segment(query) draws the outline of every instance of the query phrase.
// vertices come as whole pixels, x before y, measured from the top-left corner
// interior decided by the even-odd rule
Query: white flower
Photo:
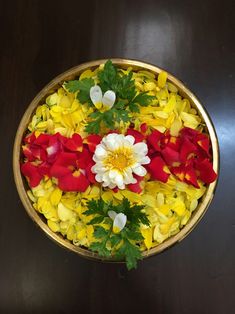
[[[117,214],[115,211],[111,210],[107,212],[109,216],[113,221],[113,231],[114,233],[118,233],[125,227],[127,220],[127,216],[125,214],[121,213]]]
[[[92,102],[95,106],[97,109],[101,109],[102,107],[103,106],[107,108],[108,109],[112,108],[112,107],[114,104],[116,99],[116,95],[114,91],[110,90],[106,91],[103,96],[102,93],[102,91],[100,87],[98,85],[94,85],[96,86],[91,87],[90,92],[90,97]]]
[[[145,176],[147,172],[143,165],[150,163],[150,159],[147,155],[148,151],[147,145],[144,143],[140,143],[134,144],[135,140],[133,136],[129,135],[125,136],[121,134],[111,133],[104,137],[103,138],[100,144],[97,145],[93,158],[96,164],[91,168],[92,172],[96,174],[95,178],[97,182],[102,183],[103,187],[108,187],[112,189],[117,186],[120,189],[125,189],[125,184],[133,184],[138,181],[133,177],[133,173],[139,176]]]

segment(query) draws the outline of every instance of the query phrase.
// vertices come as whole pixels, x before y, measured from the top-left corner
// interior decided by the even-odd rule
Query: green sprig
[[[144,212],[144,206],[140,205],[131,205],[128,199],[124,198],[121,204],[117,205],[113,205],[112,203],[106,203],[101,199],[88,201],[87,205],[88,209],[84,214],[88,216],[91,215],[96,216],[88,223],[94,225],[94,236],[97,241],[92,243],[90,247],[91,250],[98,253],[101,257],[113,257],[118,260],[125,260],[128,269],[136,268],[138,260],[142,259],[141,251],[138,243],[144,239],[140,231],[140,224],[150,225],[147,215]],[[112,220],[108,215],[108,210],[112,210],[118,213],[124,213],[127,217],[127,225],[118,233],[113,233],[112,228]],[[102,221],[106,223],[107,229],[99,225]]]
[[[103,69],[98,72],[99,85],[104,94],[107,90],[115,91],[117,100],[112,108],[104,112],[97,111],[95,107],[95,111],[89,116],[91,120],[86,126],[86,132],[90,134],[99,134],[102,126],[106,127],[107,129],[112,130],[116,128],[117,123],[123,122],[126,123],[130,121],[132,112],[139,112],[139,106],[148,106],[154,98],[154,96],[150,96],[145,92],[137,93],[135,85],[135,81],[133,78],[133,72],[130,71],[127,75],[120,72],[110,59],[105,64]],[[96,84],[92,78],[85,78],[81,80],[75,80],[64,83],[64,87],[68,92],[75,93],[77,98],[82,104],[87,103],[92,106],[93,105],[90,98],[90,88]]]

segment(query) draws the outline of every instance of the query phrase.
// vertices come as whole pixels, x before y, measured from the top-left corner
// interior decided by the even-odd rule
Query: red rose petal
[[[50,171],[51,167],[52,166],[48,163],[46,162],[44,162],[39,165],[38,166],[38,171],[42,176],[46,176],[51,177]]]
[[[136,183],[134,184],[128,184],[127,186],[129,190],[135,193],[139,193],[138,194],[142,192],[142,188],[140,187],[140,183]]]
[[[54,164],[54,166],[70,167],[71,166],[76,167],[77,158],[77,154],[75,153],[61,152],[58,157]]]
[[[169,145],[171,136],[170,133],[171,132],[166,131],[161,138],[160,143],[161,148],[163,148]]]
[[[86,174],[87,178],[89,181],[89,182],[94,183],[98,182],[95,180],[95,175],[91,170],[92,166],[96,163],[92,162],[94,163],[91,163],[87,166],[85,170],[86,170]]]
[[[147,138],[147,142],[151,147],[155,149],[155,151],[159,151],[161,150],[160,145],[160,141],[163,135],[164,134],[158,131],[159,130],[154,130]]]
[[[76,170],[76,161],[77,157],[75,153],[70,153],[62,152],[59,156],[55,162],[52,166],[50,170],[50,176],[57,178],[64,176],[67,174],[71,173],[75,168]]]
[[[51,167],[49,174],[50,173],[51,178],[52,177],[59,178],[64,176],[70,173],[74,170],[76,169],[76,168],[72,166],[68,167],[63,166],[55,164]]]
[[[33,154],[31,150],[28,146],[24,145],[23,147],[22,145],[22,150],[24,155],[28,160],[29,161],[34,161],[36,158]]]
[[[166,146],[171,148],[176,151],[179,152],[181,145],[181,138],[172,136],[170,136],[166,145]]]
[[[40,146],[44,148],[46,148],[48,145],[49,140],[51,135],[43,133],[42,133],[37,137],[36,138],[33,144]]]
[[[24,138],[24,142],[27,144],[31,144],[35,141],[36,137],[34,132],[28,135]]]
[[[138,131],[134,129],[129,128],[127,131],[126,135],[130,135],[134,137],[135,139],[135,143],[138,143],[143,141],[145,137],[145,136]]]
[[[193,168],[189,168],[187,169],[186,167],[185,172],[184,181],[187,183],[192,184],[194,187],[199,188],[200,188],[199,183],[198,185],[196,172]]]
[[[193,141],[193,140],[200,132],[197,130],[186,127],[185,126],[182,130],[181,128],[180,134],[182,138],[188,138],[188,139]]]
[[[59,178],[64,176],[70,173],[76,169],[77,169],[77,163],[76,165],[77,159],[77,155],[74,153],[61,152],[54,164],[52,166],[50,170],[50,175],[56,178]]]
[[[83,140],[83,143],[87,144],[90,152],[94,153],[97,145],[101,142],[102,138],[102,137],[98,135],[93,134],[91,135],[90,135]]]
[[[57,141],[54,143],[49,145],[46,150],[47,150],[47,161],[52,164],[57,158],[58,156],[61,152],[63,148],[62,144],[58,141]]]
[[[161,181],[165,183],[167,182],[169,175],[169,174],[164,171],[164,166],[166,165],[162,158],[160,156],[156,156],[151,160],[150,164],[146,166],[146,167],[151,175],[151,176],[153,179]]]
[[[136,175],[134,175],[134,176],[137,181],[136,183],[132,184],[128,184],[127,186],[129,190],[135,193],[139,193],[138,194],[142,192],[142,189],[140,185],[141,182],[144,178],[140,176]]]
[[[181,145],[180,152],[180,158],[181,162],[185,162],[190,156],[192,154],[194,154],[198,152],[196,145],[193,144],[188,138],[184,138]]]
[[[210,141],[207,135],[205,134],[199,134],[195,137],[195,141],[204,152],[206,152],[207,157],[211,156],[210,155],[209,151],[210,149]]]
[[[142,123],[140,127],[140,129],[141,133],[145,134],[147,132],[148,128],[147,124],[146,123]]]
[[[35,155],[35,158],[42,161],[46,161],[47,157],[47,154],[44,148],[41,147],[34,144],[30,146],[30,148],[33,155],[34,157]]]
[[[29,162],[27,162],[21,165],[21,170],[24,176],[28,179],[30,187],[32,188],[38,186],[40,182],[43,177],[39,172],[37,166],[36,166]]]
[[[69,138],[66,142],[64,146],[70,151],[75,152],[82,152],[83,148],[83,145],[81,136],[78,134],[73,134],[72,138]]]
[[[184,181],[185,175],[185,166],[183,165],[178,166],[180,167],[173,167],[172,166],[171,171],[180,181]]]
[[[86,148],[84,148],[82,152],[77,154],[77,159],[76,163],[78,168],[85,169],[86,169],[87,166],[93,162],[92,158],[93,154]]]
[[[172,165],[177,162],[177,164],[180,160],[179,153],[171,148],[167,146],[167,147],[164,148],[161,152],[162,156],[165,161],[167,165]]]
[[[60,178],[58,178],[58,185],[60,189],[66,192],[77,192],[75,191],[83,192],[87,189],[89,185],[89,181],[87,179],[81,172],[77,171],[76,170],[76,175],[72,173],[70,173]]]
[[[204,161],[195,163],[195,168],[199,173],[199,177],[203,182],[208,184],[213,182],[216,180],[217,176],[217,175],[213,169],[213,165],[212,164],[209,160],[210,159],[205,159]]]

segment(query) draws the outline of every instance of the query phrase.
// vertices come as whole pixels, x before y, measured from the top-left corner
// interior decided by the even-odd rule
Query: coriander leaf
[[[115,257],[119,259],[125,259],[128,270],[132,269],[137,267],[137,260],[141,260],[142,258],[142,256],[139,248],[135,245],[131,243],[128,239],[124,239],[123,245],[116,251]]]
[[[139,106],[135,103],[131,102],[129,105],[129,108],[131,112],[134,112],[139,113],[140,111]]]
[[[73,93],[77,92],[79,89],[79,80],[71,80],[69,81],[64,83],[63,86],[68,92]]]
[[[88,201],[87,204],[88,210],[83,213],[88,216],[89,215],[98,214],[102,214],[100,215],[107,214],[104,211],[105,202],[104,202],[102,198],[101,198],[97,200],[95,200],[93,199]]]
[[[131,240],[138,241],[140,241],[144,239],[144,237],[142,235],[138,230],[130,229],[126,227],[125,231],[126,235],[127,238]]]
[[[117,245],[122,241],[122,238],[120,234],[115,234],[111,236],[110,241],[111,244],[113,248]]]
[[[148,95],[147,92],[142,92],[140,93],[134,97],[134,98],[129,105],[130,107],[130,104],[137,104],[141,106],[148,106],[150,103],[155,97],[155,96]]]
[[[125,260],[128,269],[136,268],[137,262],[142,257],[138,242],[144,240],[139,228],[140,223],[148,225],[149,221],[146,214],[142,211],[145,206],[137,205],[131,205],[128,199],[124,198],[121,204],[116,205],[104,202],[102,198],[98,200],[93,199],[87,202],[88,210],[84,214],[88,216],[91,215],[96,215],[90,222],[90,224],[99,224],[105,220],[109,227],[107,230],[101,226],[94,226],[94,237],[98,240],[92,243],[90,247],[91,250],[97,252],[101,256],[108,257],[112,255],[119,260]],[[112,220],[108,216],[108,210],[112,210],[118,213],[124,213],[127,217],[127,224],[118,234],[112,232]]]
[[[123,100],[121,99],[117,101],[115,105],[114,104],[115,109],[124,109],[127,103],[125,100]]]
[[[141,211],[143,210],[145,206],[143,205],[134,205],[132,206],[127,198],[124,198],[122,204],[121,203],[123,210],[122,208],[122,212],[126,215],[128,220],[132,226],[134,226],[138,227],[140,224],[141,223],[145,225],[150,225],[149,219],[148,219],[147,215],[143,212]]]
[[[110,109],[112,110],[113,118],[114,121],[121,122],[119,121],[128,122],[130,120],[129,113],[129,111],[125,109],[118,109],[112,108],[114,109]]]
[[[95,119],[96,118],[101,118],[102,117],[102,113],[99,111],[95,111],[91,113],[90,116],[90,117]]]
[[[107,249],[106,245],[110,237],[111,231],[112,230],[107,230],[100,226],[96,226],[95,229],[94,233],[94,237],[98,239],[100,241],[94,242],[92,243],[89,248],[93,251],[98,252],[99,255],[105,257],[107,257],[111,255],[111,250]]]
[[[115,118],[113,109],[111,109],[109,110],[104,112],[102,117],[102,121],[105,125],[106,126],[110,129],[114,129],[115,123]]]
[[[105,237],[107,237],[108,233],[109,235],[109,230],[107,230],[104,228],[100,226],[96,226],[95,229],[94,233],[94,237],[98,239]]]
[[[111,251],[108,250],[106,246],[106,241],[105,243],[101,242],[94,242],[90,245],[89,249],[95,252],[99,252],[97,253],[102,257],[109,257],[111,255]]]
[[[118,86],[117,93],[118,97],[125,99],[127,99],[130,101],[135,97],[136,93],[135,86],[135,82],[132,78],[133,74],[132,72],[129,72],[128,75],[119,76],[118,81]]]
[[[103,215],[99,215],[101,216],[94,217],[93,220],[92,218],[90,222],[88,222],[88,225],[92,225],[102,223],[105,218]]]
[[[99,134],[100,132],[100,126],[102,119],[99,119],[92,121],[87,124],[85,128],[85,131],[89,134]]]
[[[78,92],[77,97],[77,98],[81,103],[85,103],[87,102],[91,104],[90,93],[90,88],[96,84],[92,78],[85,78],[81,80],[77,80],[69,81],[68,82],[64,84],[65,89],[72,93]]]
[[[105,63],[104,68],[104,69],[98,73],[99,84],[103,92],[103,93],[110,89],[114,91],[116,91],[115,85],[117,84],[117,77],[118,75],[116,67],[113,64],[111,60],[109,60]]]

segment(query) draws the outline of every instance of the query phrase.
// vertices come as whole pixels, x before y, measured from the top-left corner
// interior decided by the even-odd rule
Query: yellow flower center
[[[105,166],[111,169],[117,169],[118,171],[122,171],[128,167],[129,167],[135,163],[135,159],[134,159],[132,150],[128,148],[120,148],[115,151],[109,153],[107,158],[104,161]]]

